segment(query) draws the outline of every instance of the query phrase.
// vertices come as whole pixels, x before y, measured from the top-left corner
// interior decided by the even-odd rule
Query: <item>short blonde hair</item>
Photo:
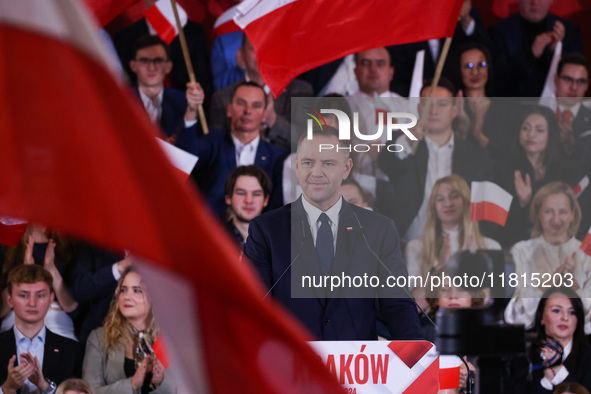
[[[574,212],[574,217],[568,228],[567,233],[569,237],[573,237],[577,233],[581,220],[582,214],[580,206],[574,194],[573,188],[563,182],[555,181],[547,184],[540,188],[538,192],[533,197],[530,209],[530,220],[533,224],[533,227],[531,231],[531,238],[537,238],[543,234],[543,230],[539,218],[541,208],[545,200],[551,195],[558,194],[565,194],[569,200],[571,210]]]

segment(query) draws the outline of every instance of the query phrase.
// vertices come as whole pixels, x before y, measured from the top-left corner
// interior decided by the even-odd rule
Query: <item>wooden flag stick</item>
[[[451,43],[452,37],[447,37],[444,43],[442,50],[431,85],[429,95],[420,117],[419,122],[419,127],[422,127],[428,114],[430,110],[433,95],[436,88],[439,82],[444,64],[448,54]],[[414,155],[418,146],[419,141],[410,141],[411,149],[411,154]]]
[[[197,82],[195,76],[186,40],[176,5],[176,0],[171,0],[173,10],[179,35],[179,38],[185,62],[189,77],[191,82]],[[205,116],[204,110],[202,105],[199,105],[198,108],[199,117],[202,127],[203,133],[208,134],[209,132],[207,122]]]

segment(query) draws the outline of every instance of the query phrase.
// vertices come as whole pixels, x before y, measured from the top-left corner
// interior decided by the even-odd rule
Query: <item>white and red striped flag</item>
[[[440,386],[440,390],[455,389],[460,386],[460,369],[462,362],[458,356],[446,355],[440,355],[439,358],[439,365],[440,371],[439,376]]]
[[[162,40],[170,44],[178,34],[178,31],[171,1],[169,0],[159,0],[145,11],[144,15],[148,23]],[[180,4],[176,4],[182,27],[186,25],[188,18],[187,14]]]
[[[126,250],[151,262],[140,264],[163,331],[166,335],[171,364],[169,370],[181,393],[234,393],[247,391],[260,393],[299,392],[337,392],[341,387],[305,342],[310,339],[297,322],[263,298],[264,292],[253,269],[239,260],[240,252],[192,187],[178,178],[153,136],[158,132],[145,116],[140,104],[130,97],[107,70],[100,41],[95,36],[96,27],[78,0],[2,0],[0,5],[0,156],[3,160],[0,175],[0,214],[23,218],[49,227],[68,235],[114,250]]]
[[[575,197],[579,197],[580,194],[588,187],[589,183],[589,178],[586,174],[581,180],[574,188],[573,190]]]
[[[582,242],[580,248],[583,252],[590,256],[591,256],[591,228],[590,228],[587,233]]]
[[[227,33],[241,31],[241,29],[234,21],[234,17],[236,13],[236,10],[239,5],[239,3],[224,12],[215,22],[214,27],[213,34],[213,38],[214,38]]]
[[[188,179],[198,160],[198,157],[175,146],[157,137],[157,141],[161,147],[168,158],[171,164],[174,166],[182,180],[186,181]]]
[[[473,222],[484,220],[490,221],[498,224],[504,226],[506,222],[513,197],[512,195],[496,184],[488,181],[481,182],[471,182],[471,219]]]
[[[293,78],[310,69],[357,52],[377,47],[429,40],[434,38],[451,37],[456,26],[463,0],[372,0],[246,0],[238,6],[234,20],[245,32],[255,49],[259,71],[276,98]]]

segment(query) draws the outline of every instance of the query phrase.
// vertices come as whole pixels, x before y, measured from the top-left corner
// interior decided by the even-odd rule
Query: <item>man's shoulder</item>
[[[259,147],[264,150],[265,150],[271,155],[273,159],[284,159],[290,154],[287,151],[271,144],[270,142],[266,141],[261,138],[259,142]]]
[[[80,343],[72,339],[62,336],[58,334],[54,333],[48,329],[46,329],[46,345],[57,347],[61,347],[65,349],[76,349]]]
[[[354,216],[360,221],[362,225],[367,226],[371,226],[386,227],[390,225],[394,225],[394,221],[390,218],[374,211],[351,204],[344,202],[342,203],[348,205],[352,211]]]
[[[15,338],[14,333],[12,327],[10,329],[1,333],[0,334],[0,343],[15,342]]]
[[[251,224],[254,223],[264,227],[271,225],[273,227],[275,227],[287,219],[287,220],[291,220],[292,206],[292,202],[283,206],[266,212],[260,215],[252,220]]]

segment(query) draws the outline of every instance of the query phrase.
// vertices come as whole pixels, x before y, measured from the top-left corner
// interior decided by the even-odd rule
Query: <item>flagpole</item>
[[[450,48],[452,37],[446,37],[438,63],[436,69],[432,82],[428,98],[421,114],[420,113],[419,127],[423,127],[422,126],[430,110],[430,108],[435,89],[437,86],[440,79],[443,67]],[[416,152],[419,142],[420,141],[410,141],[411,153],[413,156]]]
[[[189,77],[191,82],[197,82],[195,76],[189,53],[188,47],[176,5],[176,0],[171,0],[173,10],[179,35],[179,38],[185,62]],[[203,107],[201,104],[198,107],[198,111],[199,117],[202,127],[203,133],[208,135],[209,131]]]

